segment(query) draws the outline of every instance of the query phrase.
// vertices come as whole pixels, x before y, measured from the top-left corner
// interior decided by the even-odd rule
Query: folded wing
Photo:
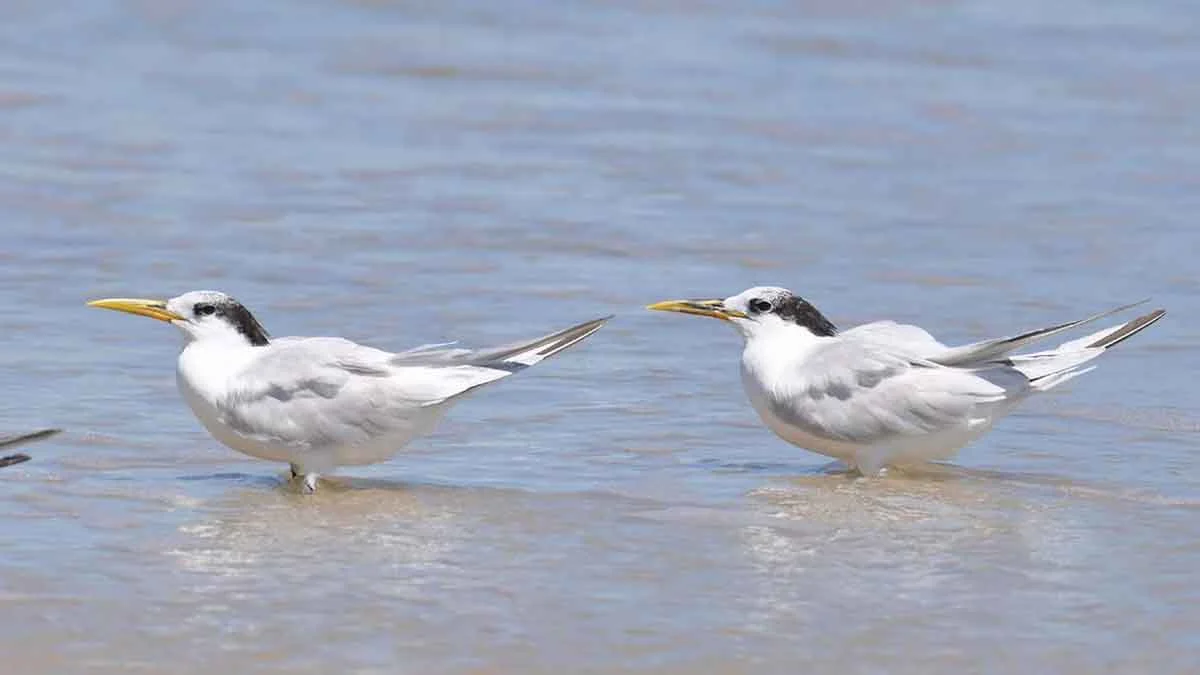
[[[238,375],[238,385],[215,403],[224,422],[240,434],[260,441],[300,448],[357,445],[377,439],[424,433],[436,418],[421,411],[502,378],[560,352],[597,331],[608,317],[516,345],[481,351],[430,346],[399,353],[385,352],[338,338],[290,338],[275,340],[260,357]]]
[[[858,339],[845,339],[824,345],[806,359],[809,364],[820,363],[820,368],[799,368],[780,379],[770,397],[773,414],[815,436],[839,442],[866,445],[892,440],[899,436],[919,436],[967,424],[984,417],[976,406],[1002,401],[1024,387],[1023,378],[977,373],[943,366]]]

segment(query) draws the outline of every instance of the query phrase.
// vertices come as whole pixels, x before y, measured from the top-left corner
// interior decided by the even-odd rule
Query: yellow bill
[[[181,320],[185,318],[167,309],[165,301],[158,300],[131,298],[110,298],[87,302],[88,306],[114,310],[151,318],[166,322]]]
[[[659,302],[646,307],[651,310],[675,312],[715,318],[728,321],[734,318],[744,318],[748,316],[740,311],[725,307],[723,301],[718,299],[710,299],[708,300],[675,300]]]

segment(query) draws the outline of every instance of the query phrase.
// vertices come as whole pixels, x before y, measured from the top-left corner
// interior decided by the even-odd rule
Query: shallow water
[[[58,425],[65,433],[27,449],[34,461],[0,471],[0,647],[7,673],[731,673],[1192,672],[1200,652],[1200,494],[1195,214],[1200,206],[1200,99],[1199,12],[1188,3],[978,2],[628,3],[157,2],[8,3],[0,12],[0,196],[7,244],[0,253],[0,380],[6,433]],[[948,341],[976,339],[1057,322],[1150,295],[1171,314],[1060,393],[1032,401],[947,467],[862,482],[829,470],[824,459],[787,446],[760,427],[739,390],[736,335],[715,322],[641,311],[647,301],[726,294],[766,282],[794,287],[843,325],[882,317],[918,322]],[[471,346],[511,341],[612,312],[620,316],[584,345],[463,402],[437,431],[389,463],[345,472],[310,498],[283,489],[284,467],[249,460],[209,440],[177,397],[172,374],[179,339],[162,325],[83,307],[89,297],[170,294],[215,287],[241,298],[275,334],[341,334],[388,349],[459,338]]]

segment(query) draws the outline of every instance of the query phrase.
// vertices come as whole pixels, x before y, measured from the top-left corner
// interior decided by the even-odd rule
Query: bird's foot
[[[877,478],[886,476],[888,470],[887,455],[883,452],[862,451],[854,459],[853,467],[857,470],[860,475],[865,478]]]
[[[303,486],[305,491],[310,494],[315,492],[319,478],[319,474],[311,472],[305,472],[302,468],[295,464],[290,464],[290,475],[292,481],[302,481]]]

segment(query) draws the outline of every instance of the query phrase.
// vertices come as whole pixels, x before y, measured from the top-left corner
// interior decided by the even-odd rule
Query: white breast
[[[772,412],[764,389],[760,381],[743,366],[742,373],[743,385],[752,406],[762,420],[776,435],[794,445],[819,454],[847,462],[853,462],[858,448],[853,445],[819,437],[809,433],[799,427],[787,423]]]
[[[226,391],[228,378],[243,366],[252,355],[249,349],[230,349],[227,345],[193,342],[186,347],[180,355],[177,365],[177,385],[184,400],[207,431],[216,439],[232,449],[254,457],[273,461],[290,462],[296,461],[293,454],[286,449],[265,444],[237,433],[222,421],[214,402]]]

